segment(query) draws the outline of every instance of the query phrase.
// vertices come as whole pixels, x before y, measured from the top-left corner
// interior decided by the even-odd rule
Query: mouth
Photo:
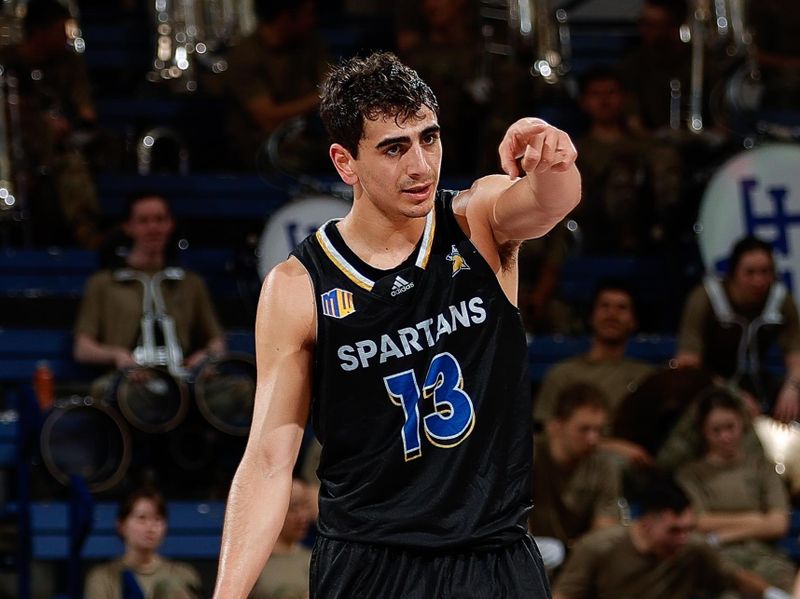
[[[402,190],[402,194],[416,201],[424,201],[429,197],[433,187],[433,183],[426,183],[428,184],[417,185]]]

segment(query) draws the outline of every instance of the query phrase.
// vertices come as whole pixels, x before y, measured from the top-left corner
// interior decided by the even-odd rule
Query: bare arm
[[[776,419],[788,423],[797,419],[800,414],[800,352],[793,351],[786,354],[785,359],[786,374],[785,381],[777,397],[776,404],[774,408],[774,415]]]
[[[516,269],[506,269],[502,259],[503,249],[510,244],[544,235],[578,204],[581,195],[580,176],[575,165],[577,154],[568,135],[539,119],[525,118],[514,123],[507,131],[498,149],[505,175],[493,175],[477,180],[469,190],[458,195],[454,204],[454,213],[466,223],[465,228],[470,238],[495,272],[508,297],[516,304]],[[519,158],[522,170],[516,165]]]
[[[258,373],[254,413],[248,444],[233,481],[227,505],[218,575],[214,596],[218,599],[244,599],[250,591],[271,552],[286,515],[291,488],[292,476],[309,410],[315,314],[311,284],[304,268],[292,257],[274,269],[266,279],[260,298],[256,322],[256,346]]]
[[[73,357],[77,362],[87,364],[105,366],[113,366],[117,368],[135,367],[136,363],[130,350],[124,347],[104,344],[84,333],[77,333],[74,340],[73,351]]]
[[[268,95],[257,96],[247,101],[245,107],[249,115],[259,126],[263,131],[271,131],[288,119],[299,116],[314,110],[319,103],[319,96],[316,91],[296,99],[278,104]]]
[[[463,197],[469,200],[466,214],[471,227],[489,230],[496,245],[539,237],[546,233],[579,203],[581,192],[580,176],[575,165],[577,153],[568,135],[539,119],[525,118],[514,123],[507,131],[499,146],[498,150],[505,175],[494,175],[479,179]]]
[[[709,512],[699,515],[697,524],[699,531],[715,534],[723,544],[749,539],[775,540],[787,533],[789,523],[788,514],[783,510],[771,510],[765,513],[757,512],[734,513],[716,512]]]

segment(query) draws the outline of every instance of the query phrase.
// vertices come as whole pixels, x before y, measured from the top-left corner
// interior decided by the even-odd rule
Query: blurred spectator
[[[751,455],[746,452],[743,444],[746,418],[739,401],[724,390],[716,389],[704,397],[698,407],[696,423],[704,442],[705,450],[702,458],[686,465],[678,471],[677,478],[690,498],[697,517],[697,529],[707,535],[712,545],[719,546],[720,554],[726,559],[761,576],[771,584],[787,591],[791,590],[796,569],[790,559],[772,544],[787,533],[789,524],[789,499],[783,482],[775,471],[774,464],[769,464],[761,454]]]
[[[315,31],[315,2],[310,0],[253,0],[258,23],[256,30],[233,48],[228,57],[227,85],[231,98],[227,121],[233,150],[242,168],[254,169],[259,151],[270,134],[280,125],[295,117],[307,115],[315,111],[319,103],[318,86],[328,66],[328,55],[321,38]]]
[[[745,237],[735,244],[730,257],[727,276],[722,280],[709,275],[690,295],[685,306],[678,339],[678,363],[682,366],[702,366],[742,392],[754,414],[771,411],[777,419],[786,422],[796,419],[800,413],[800,327],[796,305],[785,286],[776,279],[775,263],[770,245],[754,237]],[[771,375],[767,367],[768,350],[776,341],[781,349],[787,373],[782,383]]]
[[[750,23],[756,52],[756,56],[764,88],[762,98],[762,108],[790,110],[796,113],[800,111],[800,35],[800,5],[794,0],[760,0],[748,3]]]
[[[24,37],[20,44],[0,48],[0,63],[6,72],[14,74],[19,84],[22,147],[24,172],[12,173],[17,180],[24,179],[28,184],[28,197],[32,218],[35,241],[40,244],[76,243],[84,247],[96,248],[101,240],[97,230],[100,213],[95,187],[86,162],[76,143],[76,129],[96,124],[96,116],[88,78],[82,57],[69,47],[67,29],[71,16],[67,8],[56,0],[30,0],[23,23]]]
[[[442,165],[445,173],[466,175],[475,173],[479,153],[475,141],[480,132],[482,112],[489,99],[490,83],[487,77],[481,78],[482,41],[478,27],[477,4],[466,0],[420,0],[416,5],[403,3],[404,20],[398,24],[397,45],[402,51],[400,57],[426,80],[436,95],[440,106],[439,118],[443,146],[448,148]]]
[[[652,131],[668,127],[670,121],[670,83],[674,78],[680,82],[682,98],[687,99],[690,91],[691,47],[680,40],[679,29],[686,19],[687,9],[685,0],[643,0],[639,20],[640,45],[626,56],[621,65],[624,84],[633,94],[633,113],[638,127]]]
[[[105,269],[93,275],[88,281],[75,326],[74,358],[79,362],[123,369],[138,366],[133,350],[142,343],[140,326],[143,314],[143,283],[123,274],[126,270],[150,279],[168,266],[167,245],[174,229],[174,223],[167,200],[157,195],[136,196],[131,200],[123,229],[133,242],[124,269]],[[167,314],[174,320],[176,335],[185,359],[184,366],[192,368],[211,355],[219,355],[225,351],[224,333],[215,313],[205,284],[199,276],[191,272],[182,271],[178,279],[163,280],[160,285]]]
[[[575,334],[582,333],[585,325],[569,305],[555,296],[560,279],[562,267],[569,253],[572,242],[571,234],[566,224],[562,223],[555,227],[543,237],[526,241],[521,244],[518,256],[519,276],[518,305],[527,334]]]
[[[582,382],[596,386],[608,400],[612,419],[621,400],[637,386],[638,382],[654,370],[653,366],[625,356],[626,346],[637,325],[633,294],[624,282],[607,280],[599,283],[593,299],[590,320],[592,333],[591,346],[588,353],[557,363],[548,371],[539,390],[534,407],[534,418],[544,425],[553,415],[557,398],[564,388],[572,383]]]
[[[569,559],[555,582],[553,599],[619,599],[624,596],[639,599],[691,599],[701,596],[717,596],[723,591],[736,589],[745,596],[788,599],[789,595],[773,587],[751,572],[726,566],[714,550],[700,538],[692,535],[695,525],[695,517],[685,494],[672,480],[662,475],[649,476],[631,502],[636,507],[638,516],[629,527],[620,526],[589,533],[575,545]]]
[[[553,417],[547,424],[546,434],[535,438],[533,481],[533,509],[530,513],[529,528],[540,544],[540,537],[552,537],[569,547],[580,537],[591,530],[612,526],[620,522],[619,497],[619,475],[613,461],[598,448],[608,417],[608,405],[600,391],[588,384],[577,383],[566,388],[559,394]]]
[[[159,555],[158,550],[165,537],[167,528],[167,511],[165,499],[158,491],[150,488],[141,488],[124,497],[119,506],[117,518],[117,531],[124,544],[124,555],[109,563],[94,567],[87,576],[84,592],[86,599],[115,599],[133,597],[140,597],[144,599],[198,599],[202,596],[199,572],[188,564],[168,560]]]
[[[584,199],[573,215],[581,228],[583,253],[643,252],[663,240],[667,217],[680,200],[681,163],[676,150],[629,128],[624,113],[625,95],[621,79],[615,70],[607,67],[595,67],[581,76],[579,105],[589,120],[589,130],[576,141],[583,183]]]
[[[299,543],[305,538],[312,520],[313,502],[309,485],[301,479],[293,478],[292,487],[287,515],[271,555],[258,579],[250,595],[250,599],[307,599],[309,591],[309,572],[311,551]]]

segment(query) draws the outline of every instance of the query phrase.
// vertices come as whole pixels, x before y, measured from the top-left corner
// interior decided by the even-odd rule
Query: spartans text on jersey
[[[341,345],[336,353],[341,361],[340,367],[347,372],[361,368],[367,368],[371,365],[370,361],[377,357],[380,365],[392,358],[401,358],[434,346],[442,336],[452,334],[460,327],[466,328],[483,323],[486,319],[486,311],[481,297],[474,297],[469,300],[462,301],[457,305],[450,305],[447,310],[433,317],[417,323],[413,326],[401,328],[394,335],[384,334],[377,340],[366,339],[356,342],[352,345]]]

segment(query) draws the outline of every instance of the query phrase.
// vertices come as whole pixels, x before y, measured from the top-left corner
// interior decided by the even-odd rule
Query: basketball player
[[[295,462],[309,411],[321,443],[319,536],[311,563],[311,598],[547,598],[549,593],[538,550],[525,530],[530,507],[531,409],[525,338],[515,304],[517,283],[515,257],[520,240],[543,235],[578,203],[581,190],[574,147],[566,134],[537,119],[523,119],[511,125],[498,149],[506,175],[483,177],[462,193],[437,190],[441,158],[436,100],[429,87],[390,53],[347,61],[331,72],[322,89],[321,114],[333,141],[329,154],[341,178],[354,189],[353,208],[344,219],[324,225],[269,274],[261,295],[257,319],[258,386],[251,435],[229,497],[215,598],[244,599],[262,568],[285,518]]]

